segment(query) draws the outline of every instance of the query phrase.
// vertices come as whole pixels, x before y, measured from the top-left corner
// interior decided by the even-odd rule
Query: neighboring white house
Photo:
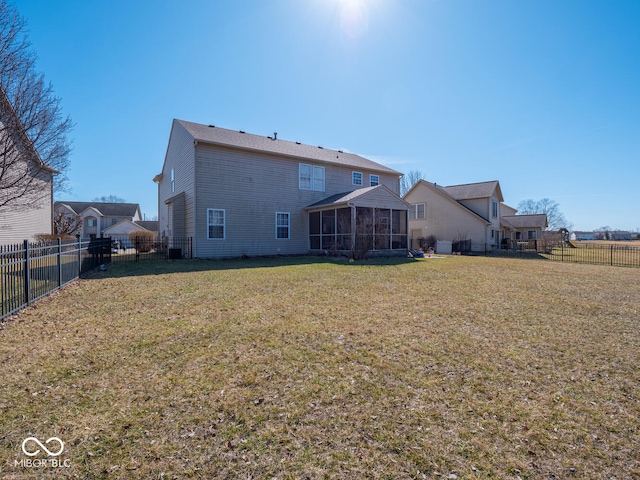
[[[355,154],[283,140],[275,136],[262,136],[174,119],[162,171],[153,179],[158,185],[159,230],[163,237],[193,237],[193,256],[206,258],[285,254],[301,254],[326,251],[347,252],[366,241],[377,251],[407,251],[407,204],[399,197],[399,181],[401,173]]]
[[[52,230],[53,178],[58,172],[42,161],[24,129],[4,91],[0,87],[0,244],[15,244],[27,240],[33,240],[35,235],[41,233],[50,234]]]
[[[83,202],[56,201],[54,207],[56,214],[62,213],[67,216],[76,216],[82,220],[80,232],[82,239],[104,236],[125,236],[136,230],[148,230],[140,224],[142,217],[139,204],[129,203]]]
[[[510,246],[512,242],[539,239],[547,223],[546,215],[516,215],[517,210],[505,204],[499,182],[494,181],[448,186],[441,186],[421,179],[403,197],[411,206],[409,223],[411,246],[416,249],[423,240],[432,237],[438,240],[454,242],[471,242],[471,250],[480,251],[492,250],[505,246]]]

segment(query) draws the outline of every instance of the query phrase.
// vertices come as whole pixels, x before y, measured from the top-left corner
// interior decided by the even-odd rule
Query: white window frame
[[[527,230],[527,240],[537,240],[537,231],[535,230]]]
[[[324,192],[325,190],[325,168],[320,166],[315,166],[314,164],[312,171],[312,190]]]
[[[320,191],[325,192],[325,168],[320,166],[300,163],[299,166],[299,189],[303,190]],[[308,182],[309,186],[303,186],[303,179]]]
[[[291,225],[291,217],[290,212],[275,212],[275,238],[278,240],[286,240],[290,239]],[[287,235],[286,237],[278,237],[278,228],[284,228],[286,227]],[[282,216],[286,216],[286,224],[279,224],[279,220]]]
[[[352,184],[358,186],[362,186],[363,184],[363,176],[362,172],[352,171]]]
[[[417,204],[412,204],[410,209],[409,212],[409,220],[414,219],[412,220],[421,219],[425,219],[426,217],[426,204],[424,203],[421,203]],[[422,215],[419,215],[419,207],[422,207]]]
[[[207,240],[226,240],[226,209],[211,208],[207,208]],[[216,224],[210,223],[210,212],[214,212],[212,211],[218,212],[222,212],[222,224]],[[210,237],[210,227],[212,226],[222,227],[222,233],[223,233],[222,237]]]
[[[492,201],[492,216],[493,218],[497,218],[499,215],[499,211],[498,202],[494,201]]]
[[[379,175],[370,174],[369,179],[370,179],[369,184],[370,182],[370,186],[376,186],[380,185]]]

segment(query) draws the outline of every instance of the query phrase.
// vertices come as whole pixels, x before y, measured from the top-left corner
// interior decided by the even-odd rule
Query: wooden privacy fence
[[[94,239],[90,241],[62,241],[58,238],[57,242],[31,243],[25,240],[22,244],[0,246],[0,296],[2,303],[0,311],[0,320],[76,279],[82,274],[110,261],[110,239]]]

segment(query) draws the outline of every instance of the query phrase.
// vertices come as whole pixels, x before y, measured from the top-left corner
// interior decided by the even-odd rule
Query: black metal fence
[[[192,258],[192,238],[167,238],[160,241],[146,241],[142,239],[130,241],[127,236],[127,243],[120,244],[120,239],[105,237],[82,241],[64,241],[59,239],[55,242],[32,243],[25,240],[22,244],[0,246],[0,320],[76,279],[81,275],[102,265],[114,262],[149,260],[163,260]]]
[[[107,242],[103,239],[89,241],[63,241],[40,243],[33,243],[25,241],[21,244],[0,246],[0,319],[5,317],[28,305],[51,292],[76,279],[82,274],[95,268],[109,260],[108,256],[110,252]]]
[[[555,261],[603,265],[630,267],[640,267],[640,247],[627,245],[607,244],[576,244],[573,247],[570,243],[561,242],[548,249],[543,254],[544,257]]]
[[[142,236],[138,237],[122,236],[110,236],[111,262],[122,262],[152,260],[168,260],[187,259],[192,258],[192,237],[165,237],[159,240],[154,238]]]

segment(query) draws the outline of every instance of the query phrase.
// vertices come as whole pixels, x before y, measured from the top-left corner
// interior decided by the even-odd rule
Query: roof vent
[[[323,149],[323,147],[322,146],[318,146],[319,149]]]
[[[247,132],[240,130],[239,133],[243,134]]]
[[[277,132],[274,132],[274,134],[273,139],[276,140],[277,138]]]
[[[213,128],[215,128],[215,125],[209,124],[208,127]]]
[[[302,143],[297,141],[295,142],[298,146],[299,145]]]
[[[338,150],[339,153],[345,153],[341,150]]]

